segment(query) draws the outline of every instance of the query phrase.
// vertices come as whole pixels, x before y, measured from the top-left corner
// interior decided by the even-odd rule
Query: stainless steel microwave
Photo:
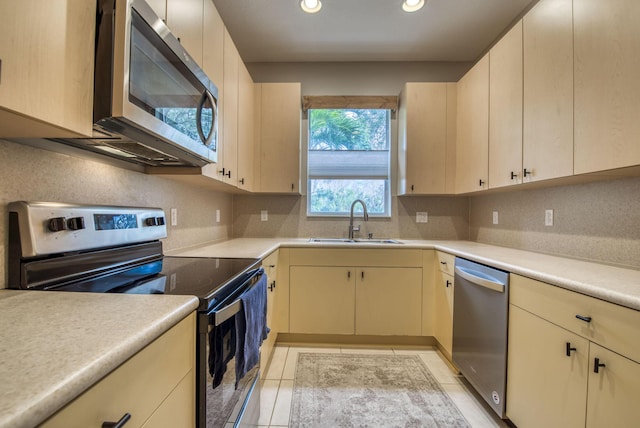
[[[179,41],[144,0],[97,0],[94,96],[94,132],[92,138],[55,140],[108,156],[146,166],[200,166],[217,161],[218,91],[215,85],[182,46]]]

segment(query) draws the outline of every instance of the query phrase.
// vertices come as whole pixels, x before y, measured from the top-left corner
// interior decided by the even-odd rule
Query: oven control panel
[[[75,205],[69,204],[19,201],[9,204],[10,222],[10,231],[18,235],[22,250],[22,257],[30,257],[144,242],[166,238],[167,233],[164,210],[156,208]]]

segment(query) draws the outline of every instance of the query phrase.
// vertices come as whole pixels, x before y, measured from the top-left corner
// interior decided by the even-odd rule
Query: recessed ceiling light
[[[319,11],[321,9],[322,5],[320,0],[301,0],[300,5],[303,11],[307,13],[315,13]],[[422,1],[424,0],[419,0]]]
[[[402,9],[406,12],[414,12],[419,10],[424,6],[425,0],[404,0],[402,5]]]

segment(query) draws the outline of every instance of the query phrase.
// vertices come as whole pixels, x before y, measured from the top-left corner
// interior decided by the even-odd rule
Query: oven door
[[[198,357],[198,428],[211,428],[257,426],[260,414],[259,363],[238,380],[236,378],[236,330],[235,317],[240,315],[238,297],[254,285],[263,273],[263,269],[258,269],[231,294],[210,311],[199,314]]]

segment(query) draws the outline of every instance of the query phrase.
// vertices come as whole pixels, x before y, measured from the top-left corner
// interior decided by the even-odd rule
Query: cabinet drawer
[[[277,279],[278,261],[278,250],[277,250],[270,254],[262,260],[262,265],[266,273],[270,283],[271,282]]]
[[[290,265],[329,266],[366,266],[389,267],[422,267],[422,250],[414,249],[342,249],[333,248],[329,249],[300,249],[292,250],[290,256]]]
[[[436,252],[438,260],[438,267],[440,271],[452,276],[454,275],[455,256],[450,254],[438,251]]]
[[[192,377],[195,364],[195,313],[186,318],[128,360],[73,401],[45,422],[42,427],[49,428],[58,427],[70,428],[99,427],[105,421],[118,421],[127,411],[132,416],[126,427],[141,427],[176,387],[190,372]],[[195,388],[190,391],[192,397],[186,401],[195,400]],[[191,408],[195,415],[195,405]]]
[[[510,302],[555,324],[567,329],[600,345],[630,358],[636,361],[640,361],[640,341],[635,340],[640,333],[640,312],[578,293],[520,276],[512,274],[510,278]],[[591,321],[586,323],[575,316],[590,317]]]

